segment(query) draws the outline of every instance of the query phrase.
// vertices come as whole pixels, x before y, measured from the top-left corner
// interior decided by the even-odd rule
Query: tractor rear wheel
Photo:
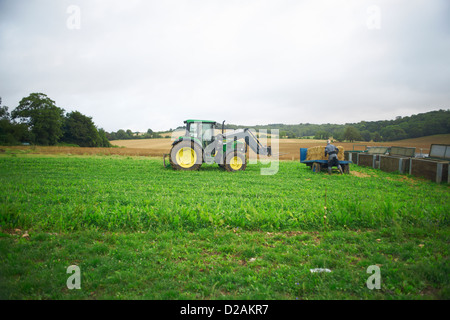
[[[226,155],[225,159],[224,168],[229,172],[242,171],[246,169],[247,162],[246,161],[246,156],[244,153],[236,151],[231,151]]]
[[[201,167],[202,163],[202,149],[198,144],[193,141],[182,141],[173,146],[171,150],[169,160],[171,165],[173,169],[178,170],[185,170],[192,171],[197,170]]]

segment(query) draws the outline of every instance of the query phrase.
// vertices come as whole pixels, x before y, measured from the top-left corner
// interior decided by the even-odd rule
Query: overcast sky
[[[331,0],[327,1],[275,0],[82,0],[0,0],[0,97],[11,112],[22,98],[34,92],[45,93],[67,112],[77,110],[93,118],[96,125],[108,131],[130,129],[134,131],[163,130],[180,126],[185,119],[208,119],[246,125],[277,123],[347,123],[382,120],[450,107],[450,1],[446,0]]]

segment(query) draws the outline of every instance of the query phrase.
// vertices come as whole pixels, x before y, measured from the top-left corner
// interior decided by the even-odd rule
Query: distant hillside
[[[441,134],[450,134],[450,110],[438,110],[405,117],[398,117],[394,120],[369,121],[362,121],[358,123],[349,123],[344,125],[332,124],[312,124],[308,123],[295,125],[275,124],[252,126],[248,126],[256,130],[263,129],[279,129],[281,137],[288,138],[296,138],[313,137],[317,139],[326,139],[330,137],[340,141],[348,140],[355,141],[392,141]],[[246,126],[229,124],[225,127],[232,129],[245,128]]]
[[[393,141],[416,138],[433,135],[444,134],[450,134],[450,110],[438,110],[405,117],[398,117],[394,120],[366,121],[362,121],[358,123],[348,123],[343,125],[335,124],[316,124],[304,123],[291,125],[283,124],[274,124],[251,126],[229,124],[225,124],[225,129],[234,129],[251,128],[257,130],[266,129],[270,135],[270,130],[277,129],[281,138],[296,139],[294,138],[325,139],[332,138],[338,141],[372,141],[376,142]],[[155,132],[150,129],[146,133],[142,134],[135,133],[130,130],[120,130],[116,132],[106,133],[108,140],[142,139],[171,137],[172,131]],[[178,131],[183,132],[183,127],[177,127],[174,131]]]
[[[432,143],[433,144],[439,144],[450,145],[450,134],[441,134],[437,135],[434,135],[421,137],[417,138],[405,139],[401,140],[393,141],[393,145],[409,145],[413,146],[430,147]]]

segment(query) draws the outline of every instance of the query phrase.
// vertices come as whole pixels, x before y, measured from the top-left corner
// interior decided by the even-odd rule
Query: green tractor
[[[170,153],[164,155],[164,165],[167,167],[165,158],[168,156],[171,167],[176,170],[198,170],[203,163],[211,164],[216,163],[221,167],[230,172],[245,170],[247,163],[247,155],[248,145],[257,155],[271,156],[271,147],[263,146],[255,136],[248,128],[241,130],[228,133],[224,132],[224,121],[221,126],[221,133],[215,134],[216,129],[220,129],[217,122],[206,120],[185,120],[186,128],[185,134],[174,141]]]

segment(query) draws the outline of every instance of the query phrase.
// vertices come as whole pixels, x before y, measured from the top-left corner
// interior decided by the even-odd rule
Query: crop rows
[[[299,162],[280,162],[279,172],[271,176],[260,175],[261,164],[248,166],[246,171],[232,174],[221,170],[216,166],[203,166],[199,172],[179,172],[163,168],[161,159],[105,156],[91,157],[59,156],[2,156],[0,160],[0,225],[4,228],[30,228],[44,230],[66,231],[87,229],[115,231],[166,230],[196,230],[202,228],[240,228],[250,230],[319,230],[371,228],[404,224],[417,226],[444,227],[449,225],[450,199],[448,186],[357,167],[350,168],[366,176],[315,174]]]

